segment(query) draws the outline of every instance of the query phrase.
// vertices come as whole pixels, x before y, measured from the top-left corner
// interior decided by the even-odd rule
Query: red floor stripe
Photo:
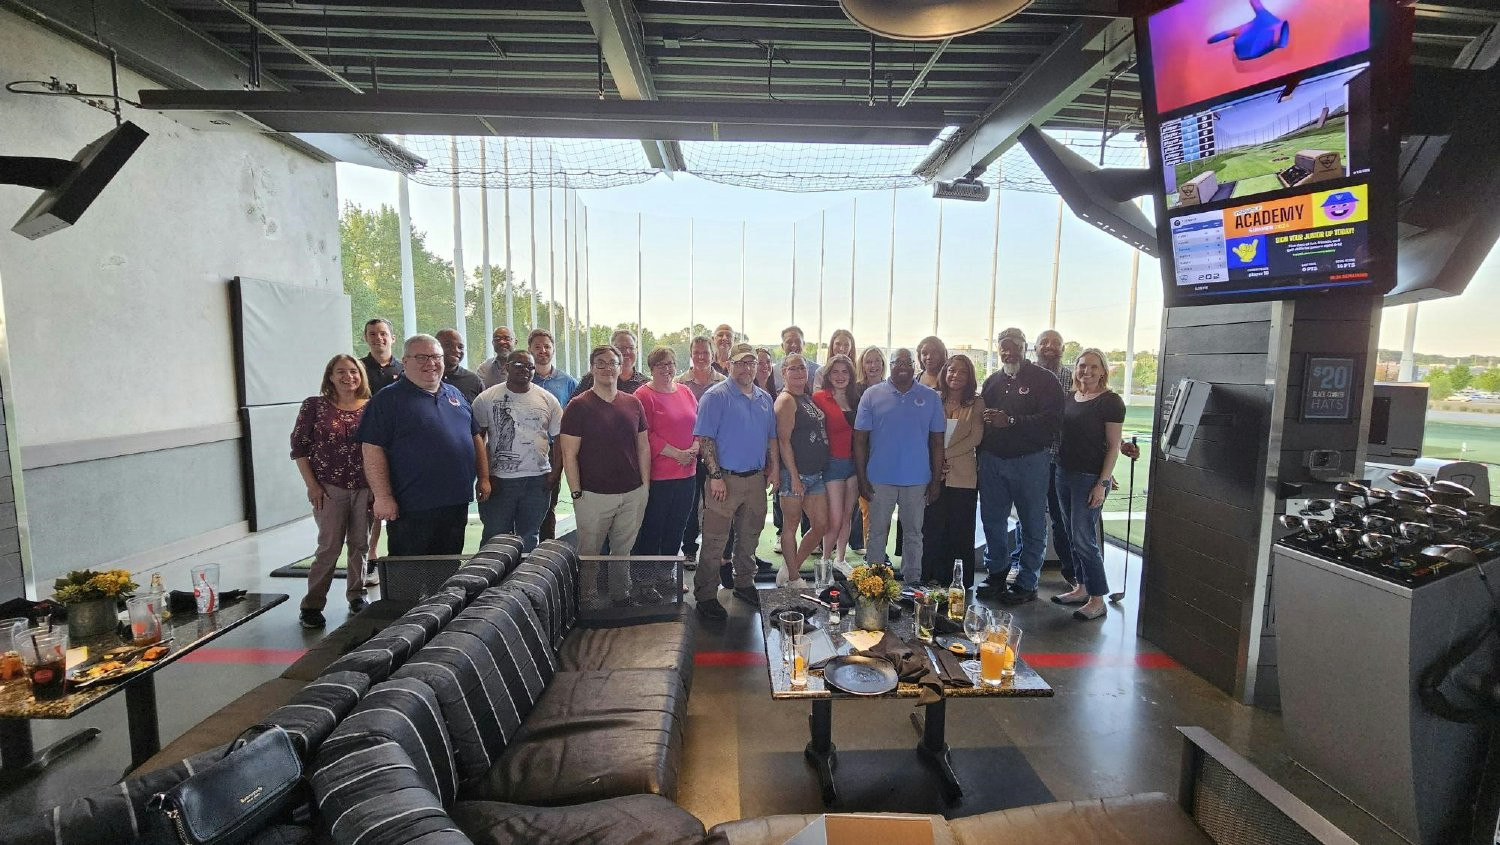
[[[767,661],[764,654],[759,652],[737,651],[724,651],[722,652],[699,652],[695,654],[694,660],[695,666],[732,667],[765,666]]]
[[[183,657],[180,662],[188,663],[237,664],[261,664],[284,665],[293,663],[305,653],[306,649],[242,648],[223,648],[205,647]]]
[[[1023,659],[1034,668],[1120,668],[1165,669],[1181,668],[1179,664],[1164,653],[1142,653],[1130,655],[1079,653],[1022,653]],[[766,659],[764,653],[744,651],[722,651],[718,652],[701,652],[695,655],[695,665],[717,667],[741,667],[766,665]]]

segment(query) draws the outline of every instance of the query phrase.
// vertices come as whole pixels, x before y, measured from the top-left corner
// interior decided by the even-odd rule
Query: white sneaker
[[[790,575],[789,566],[785,564],[778,568],[776,574],[775,586],[779,588],[786,586],[790,580]]]

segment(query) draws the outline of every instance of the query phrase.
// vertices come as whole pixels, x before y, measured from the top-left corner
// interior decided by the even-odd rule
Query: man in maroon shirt
[[[569,403],[563,414],[559,441],[564,469],[573,500],[578,534],[578,554],[585,556],[600,554],[607,539],[613,554],[628,555],[635,543],[648,499],[651,460],[645,413],[639,400],[617,388],[622,357],[614,346],[598,346],[590,354],[591,387],[580,391]],[[624,599],[629,588],[627,567],[609,565],[609,587],[612,598]]]

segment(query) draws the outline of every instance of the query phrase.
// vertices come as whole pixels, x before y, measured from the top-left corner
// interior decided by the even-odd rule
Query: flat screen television
[[[1137,25],[1151,163],[1161,180],[1154,195],[1166,306],[1265,300],[1343,291],[1385,294],[1395,283],[1396,204],[1395,175],[1399,140],[1395,128],[1395,0],[1180,0],[1153,13]]]

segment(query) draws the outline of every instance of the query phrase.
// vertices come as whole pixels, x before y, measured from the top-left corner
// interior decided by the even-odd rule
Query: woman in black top
[[[1082,572],[1082,582],[1071,591],[1052,598],[1054,604],[1083,605],[1072,615],[1081,622],[1104,617],[1107,613],[1105,600],[1109,590],[1104,570],[1098,529],[1101,508],[1112,483],[1112,471],[1120,452],[1125,407],[1121,398],[1108,388],[1108,365],[1102,352],[1090,347],[1079,354],[1074,369],[1074,391],[1066,400],[1060,445],[1055,470],[1056,491],[1070,535],[1075,571]]]

